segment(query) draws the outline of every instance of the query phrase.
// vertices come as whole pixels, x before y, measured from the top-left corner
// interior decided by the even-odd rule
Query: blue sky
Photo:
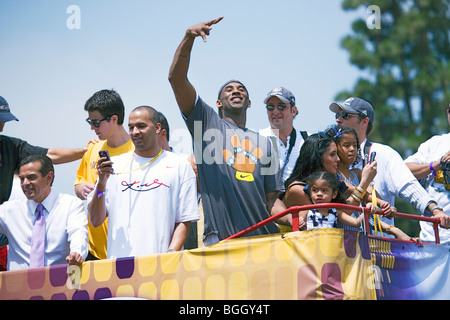
[[[258,130],[269,125],[263,103],[266,94],[275,86],[284,86],[295,94],[300,113],[294,123],[295,127],[312,132],[320,131],[335,121],[328,107],[339,91],[351,89],[360,74],[359,70],[349,64],[349,56],[340,46],[340,40],[351,31],[351,24],[356,18],[367,19],[368,15],[364,9],[354,12],[344,12],[338,0],[221,1],[205,0],[130,1],[118,0],[1,0],[0,5],[0,93],[8,102],[12,111],[21,121],[7,123],[3,134],[21,138],[32,144],[48,147],[82,147],[95,136],[85,121],[87,114],[83,109],[85,101],[98,90],[114,88],[123,98],[127,114],[137,105],[150,105],[164,113],[168,119],[172,133],[171,143],[179,152],[186,152],[187,131],[181,118],[167,77],[173,55],[187,28],[193,24],[223,16],[224,20],[214,27],[207,43],[197,40],[193,50],[189,78],[203,99],[214,107],[219,87],[229,79],[238,79],[245,83],[249,91],[252,105],[248,112],[247,127]],[[73,183],[79,162],[56,166],[55,190],[73,194]],[[80,10],[80,29],[69,30],[66,23],[71,17],[66,8],[75,4]]]

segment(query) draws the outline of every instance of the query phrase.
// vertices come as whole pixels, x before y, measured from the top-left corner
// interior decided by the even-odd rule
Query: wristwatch
[[[430,211],[431,211],[432,214],[434,210],[438,209],[442,211],[443,211],[443,208],[438,205],[434,206]]]
[[[430,210],[426,209],[424,213],[424,216],[431,217],[433,217],[433,212],[435,209],[439,209],[443,211],[443,208],[438,205],[435,201],[431,201],[429,204],[431,203],[435,203],[436,205]]]

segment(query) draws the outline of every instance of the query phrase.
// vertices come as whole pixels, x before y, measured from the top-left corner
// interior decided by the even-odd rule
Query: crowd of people
[[[220,22],[221,18],[198,24],[188,28],[174,56],[168,77],[178,105],[193,140],[193,155],[188,159],[169,148],[169,127],[163,111],[147,106],[138,106],[127,116],[128,130],[123,126],[126,120],[125,107],[119,94],[113,90],[100,90],[86,101],[87,122],[98,137],[82,149],[51,149],[33,146],[22,140],[0,135],[0,227],[4,269],[12,270],[66,263],[80,266],[85,261],[162,253],[214,244],[292,206],[335,202],[367,207],[372,213],[381,208],[384,217],[371,220],[372,227],[400,239],[420,241],[407,235],[394,225],[396,196],[406,200],[422,214],[439,218],[441,243],[450,244],[450,196],[450,134],[434,137],[423,143],[415,154],[405,160],[391,147],[370,141],[368,137],[374,125],[375,113],[371,104],[363,99],[352,97],[341,103],[334,102],[328,107],[336,116],[336,124],[314,134],[294,128],[294,120],[299,114],[294,94],[284,87],[273,88],[263,100],[270,125],[258,132],[246,128],[247,110],[252,103],[246,86],[238,80],[227,81],[219,90],[215,110],[202,99],[188,78],[191,53],[197,36],[207,40],[212,26]],[[359,211],[319,209],[299,213],[301,230],[325,227],[361,230],[362,216]],[[63,163],[81,159],[74,184],[74,195],[60,194],[51,188],[55,177],[53,164]],[[290,230],[293,218],[286,216],[252,232],[248,236],[271,234]],[[13,115],[6,100],[0,97],[0,133],[6,122],[17,120]],[[19,177],[25,199],[9,200],[14,173]],[[421,241],[434,241],[434,232],[429,223],[421,223]],[[204,139],[211,131],[219,134],[210,139]],[[445,110],[450,125],[450,107]]]

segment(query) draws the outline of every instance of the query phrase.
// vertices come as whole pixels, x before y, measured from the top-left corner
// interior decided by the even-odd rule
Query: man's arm
[[[178,223],[176,224],[168,250],[172,250],[179,251],[182,249],[185,242],[189,234],[190,226],[190,221],[188,222],[184,222]]]
[[[86,200],[88,195],[95,189],[95,185],[91,183],[85,182],[75,185],[75,193],[79,199],[80,198],[82,200]]]
[[[272,216],[276,215],[286,210],[287,210],[286,206],[283,201],[279,199],[277,190],[276,192],[271,192],[266,194],[266,206],[268,211],[271,215]],[[279,224],[287,226],[292,226],[292,216],[293,215],[289,214],[275,221]]]
[[[88,206],[89,218],[90,222],[94,227],[98,227],[103,223],[107,216],[105,196],[98,193],[99,192],[102,193],[106,191],[106,187],[109,177],[114,171],[110,165],[112,165],[112,161],[107,161],[106,158],[100,158],[98,161],[98,180],[96,188],[97,191],[93,196]]]
[[[48,149],[47,156],[51,159],[54,164],[61,164],[70,162],[81,159],[83,155],[87,150],[87,147],[83,148],[72,149],[64,148],[52,148]]]
[[[192,111],[194,107],[196,95],[195,89],[189,81],[187,76],[189,67],[192,48],[196,37],[201,36],[206,43],[206,36],[210,34],[211,26],[221,21],[223,17],[198,24],[191,27],[187,30],[184,37],[176,51],[169,73],[169,81],[171,85],[181,112],[187,117]]]
[[[70,244],[70,254],[66,258],[67,263],[70,265],[80,265],[84,262],[84,258],[87,256],[89,249],[89,242],[87,224],[87,219],[84,208],[84,204],[78,199],[72,203],[75,204],[70,208],[72,208],[67,220],[67,238]]]
[[[407,167],[409,168],[415,177],[419,180],[424,178],[434,171],[435,172],[442,170],[441,163],[446,162],[450,162],[450,152],[447,152],[446,154],[439,159],[436,160],[431,163],[421,164],[422,163],[412,162],[406,162]]]

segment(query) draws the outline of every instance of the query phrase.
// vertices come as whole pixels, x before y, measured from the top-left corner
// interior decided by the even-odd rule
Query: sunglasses
[[[352,116],[357,116],[359,117],[360,115],[356,113],[350,113],[346,111],[341,112],[343,113],[337,113],[336,112],[335,117],[337,120],[340,116],[341,117],[345,120],[349,119]]]
[[[271,104],[267,105],[266,108],[269,111],[273,111],[275,110],[275,106],[279,111],[283,111],[288,107],[284,104],[281,104],[281,103],[276,106]]]
[[[105,118],[100,120],[92,120],[88,118],[87,117],[86,121],[88,124],[97,128],[100,126],[101,122],[105,121],[110,120],[110,116],[109,116]]]

